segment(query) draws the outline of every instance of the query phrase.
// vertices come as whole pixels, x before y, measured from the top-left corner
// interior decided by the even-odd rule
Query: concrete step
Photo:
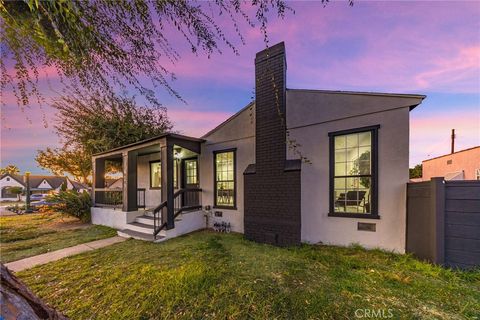
[[[153,242],[155,240],[152,234],[147,234],[140,232],[128,229],[125,229],[117,231],[118,236],[126,238],[133,238],[138,240],[149,241]],[[165,237],[159,234],[157,237],[156,241],[160,242],[160,241]]]
[[[154,218],[150,216],[144,215],[143,216],[139,216],[135,218],[135,222],[142,223],[140,224],[152,225],[153,227],[154,223]]]
[[[136,222],[132,222],[127,224],[128,229],[139,232],[152,235],[153,233],[154,226],[153,225]]]

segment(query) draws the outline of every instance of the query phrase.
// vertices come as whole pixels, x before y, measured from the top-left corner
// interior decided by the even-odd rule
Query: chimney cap
[[[268,47],[263,50],[256,53],[256,59],[255,57],[256,62],[259,62],[278,55],[283,54],[285,55],[285,44],[282,40],[282,42],[276,44],[270,47]]]

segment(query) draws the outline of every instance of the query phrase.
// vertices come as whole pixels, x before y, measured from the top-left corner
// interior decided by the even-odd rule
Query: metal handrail
[[[178,217],[178,215],[185,211],[198,209],[202,208],[201,201],[201,197],[202,188],[184,188],[186,189],[181,189],[174,193],[174,219]],[[159,232],[167,226],[167,222],[161,223],[161,213],[163,208],[167,206],[167,201],[164,201],[158,206],[153,210],[154,220],[154,230],[153,235],[155,240]],[[184,205],[184,195],[189,192],[198,193],[201,195],[195,199],[198,203],[191,205]]]

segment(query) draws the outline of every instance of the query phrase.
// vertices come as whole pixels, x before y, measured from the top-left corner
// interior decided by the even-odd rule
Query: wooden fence
[[[451,267],[468,268],[480,266],[480,181],[445,181],[441,178],[432,178],[431,181],[407,184],[407,223],[406,250],[418,257],[435,263]]]

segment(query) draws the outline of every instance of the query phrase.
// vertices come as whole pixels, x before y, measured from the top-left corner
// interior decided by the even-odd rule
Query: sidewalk
[[[117,236],[109,238],[98,240],[82,244],[39,255],[7,263],[5,265],[8,269],[14,272],[17,272],[54,261],[70,256],[104,247],[127,240],[128,239]]]

